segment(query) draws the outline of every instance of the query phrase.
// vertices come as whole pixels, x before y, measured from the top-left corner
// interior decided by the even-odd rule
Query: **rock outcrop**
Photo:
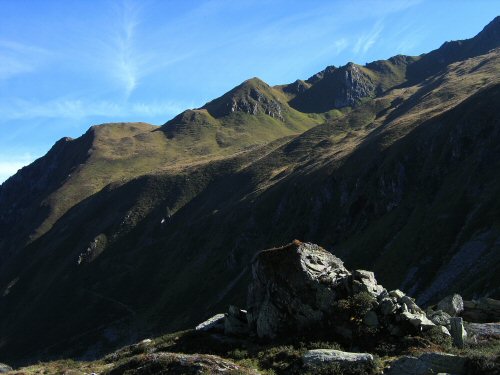
[[[177,374],[181,375],[192,374],[235,374],[258,375],[257,371],[246,368],[226,359],[217,356],[204,354],[157,353],[136,356],[127,361],[123,361],[106,373],[110,375],[117,375],[127,373],[131,373],[139,375],[144,374]]]
[[[500,323],[467,323],[466,326],[467,328],[468,340],[472,342],[487,341],[493,339],[500,340]]]
[[[489,298],[481,298],[481,299],[470,301],[464,301],[464,308],[462,316],[465,320],[469,322],[480,323],[489,323],[500,322],[500,300],[497,300]]]
[[[262,338],[272,338],[292,332],[302,332],[324,321],[326,317],[330,312],[335,301],[347,296],[349,273],[344,266],[342,261],[317,245],[295,241],[289,245],[279,248],[262,251],[255,258],[252,268],[252,281],[248,290],[247,306],[250,329]]]
[[[462,299],[457,295],[451,296],[438,305],[448,311],[428,309],[427,313],[418,306],[415,300],[400,290],[388,291],[378,283],[373,272],[362,270],[348,271],[340,259],[319,246],[311,243],[304,243],[296,240],[285,246],[262,251],[255,256],[252,263],[252,280],[248,288],[247,311],[231,306],[226,314],[219,314],[197,326],[195,330],[224,332],[225,336],[256,336],[262,339],[273,339],[281,337],[308,335],[314,332],[330,333],[339,335],[349,340],[366,333],[378,333],[388,336],[403,336],[409,334],[416,334],[433,329],[444,336],[451,336],[455,345],[463,349],[467,338],[463,318],[449,315],[459,313]]]
[[[297,95],[288,103],[293,107],[303,112],[323,112],[344,107],[357,105],[362,99],[373,96],[384,89],[378,79],[379,69],[372,65],[371,67],[358,65],[351,62],[344,66],[338,67],[331,66],[309,78],[302,86],[296,82],[285,87],[284,91]],[[393,70],[389,70],[384,73],[385,76],[393,76]],[[387,63],[392,66],[391,62]]]
[[[351,272],[345,268],[341,260],[319,246],[311,243],[303,243],[296,240],[289,245],[260,252],[253,261],[252,270],[253,278],[248,290],[247,309],[247,318],[250,331],[259,337],[272,339],[281,336],[293,334],[306,334],[313,329],[331,329],[344,337],[352,337],[353,324],[361,324],[368,328],[396,336],[428,330],[436,325],[416,303],[413,299],[399,290],[388,291],[378,284],[372,271],[356,270]],[[363,307],[362,311],[349,311],[340,314],[338,310],[354,304],[354,300],[359,300]],[[438,323],[442,320],[443,332],[448,335],[449,319],[436,319]],[[362,315],[353,319],[355,314]]]
[[[271,87],[264,82],[257,78],[253,78],[244,82],[221,97],[214,100],[206,104],[201,108],[207,110],[213,116],[217,118],[224,117],[236,112],[240,112],[254,115],[261,114],[265,114],[281,121],[285,121],[284,114],[284,106],[273,92]]]

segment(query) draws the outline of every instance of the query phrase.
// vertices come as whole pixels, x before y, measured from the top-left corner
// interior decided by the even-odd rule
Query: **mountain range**
[[[89,358],[151,334],[185,329],[232,304],[244,305],[251,261],[257,250],[283,245],[295,238],[318,243],[343,259],[349,267],[374,269],[383,284],[417,296],[420,304],[432,303],[453,291],[468,297],[500,297],[500,47],[500,17],[496,18],[472,39],[444,43],[439,49],[420,56],[396,56],[361,66],[353,63],[338,67],[330,66],[309,78],[273,87],[254,77],[200,108],[187,110],[160,126],[143,123],[117,123],[94,126],[78,139],[62,138],[47,153],[0,185],[0,356],[13,364],[66,355]]]

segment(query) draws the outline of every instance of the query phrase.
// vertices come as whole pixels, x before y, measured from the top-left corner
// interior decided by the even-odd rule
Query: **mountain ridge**
[[[59,141],[51,154],[37,161],[0,186],[0,209],[25,203],[34,217],[40,213],[40,202],[49,200],[60,205],[41,229],[30,219],[23,233],[39,232],[25,247],[26,239],[13,236],[11,229],[28,216],[27,211],[1,216],[0,271],[0,353],[14,363],[65,353],[81,357],[83,347],[100,352],[154,332],[171,331],[187,327],[231,303],[238,304],[250,271],[248,267],[256,249],[270,248],[297,238],[321,243],[353,267],[371,266],[389,287],[402,287],[429,302],[439,297],[444,284],[436,274],[448,275],[452,282],[447,289],[464,291],[464,295],[500,293],[494,286],[500,265],[496,250],[498,206],[498,161],[498,115],[500,49],[450,63],[416,83],[400,82],[404,69],[422,60],[395,56],[391,62],[372,62],[369,69],[351,64],[371,85],[365,96],[349,106],[320,113],[301,113],[289,105],[296,93],[303,95],[343,69],[329,68],[315,81],[298,81],[292,86],[270,86],[254,78],[198,109],[185,111],[160,127],[147,124],[114,124],[91,128],[83,138]],[[31,180],[40,181],[38,174],[46,170],[50,187],[36,198],[30,189]],[[265,112],[278,102],[284,121]],[[72,159],[55,151],[68,148],[78,156]],[[472,249],[480,249],[488,264],[473,256]],[[49,169],[52,160],[68,163],[58,168]],[[469,269],[454,267],[464,258]]]

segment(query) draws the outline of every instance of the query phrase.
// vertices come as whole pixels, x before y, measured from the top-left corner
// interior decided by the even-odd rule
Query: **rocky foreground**
[[[122,349],[96,362],[59,361],[28,367],[15,371],[6,365],[0,365],[0,372],[81,374],[88,373],[127,374],[412,374],[500,374],[500,301],[485,299],[464,302],[459,294],[451,295],[425,310],[416,304],[415,300],[399,290],[388,290],[378,283],[373,272],[362,270],[348,270],[340,259],[317,245],[296,240],[287,246],[258,252],[252,263],[252,280],[248,288],[246,310],[231,305],[227,312],[215,315],[192,330],[168,335],[155,339],[146,339],[139,343]]]

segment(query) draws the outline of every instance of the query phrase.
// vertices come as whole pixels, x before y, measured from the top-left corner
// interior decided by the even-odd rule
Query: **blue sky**
[[[45,154],[55,141],[64,136],[78,137],[92,125],[106,122],[139,121],[162,124],[184,109],[197,107],[229,90],[247,78],[257,76],[271,84],[281,84],[308,77],[329,65],[342,65],[350,61],[362,64],[400,54],[417,55],[439,47],[444,41],[468,38],[476,34],[500,12],[500,2],[493,0],[435,0],[325,1],[261,0],[203,1],[143,0],[60,0],[0,0],[0,183],[22,166]]]

